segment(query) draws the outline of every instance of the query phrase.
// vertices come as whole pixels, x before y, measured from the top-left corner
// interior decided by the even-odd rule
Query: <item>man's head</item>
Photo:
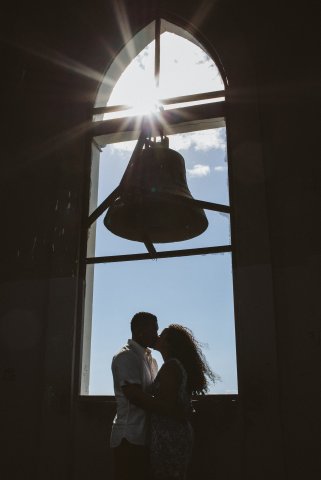
[[[158,328],[157,317],[151,313],[145,312],[139,312],[134,315],[131,321],[132,338],[143,347],[153,347],[158,339]]]

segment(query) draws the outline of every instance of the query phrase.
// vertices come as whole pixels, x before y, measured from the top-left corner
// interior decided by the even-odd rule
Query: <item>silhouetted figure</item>
[[[131,321],[132,338],[127,343],[112,359],[112,370],[114,381],[114,388],[117,404],[117,413],[113,423],[110,444],[113,450],[114,464],[114,480],[149,480],[149,452],[147,444],[149,440],[148,430],[148,420],[146,412],[140,407],[129,401],[130,391],[134,388],[143,394],[152,384],[157,374],[158,369],[156,361],[152,356],[149,347],[154,346],[158,338],[158,325],[156,316],[146,312],[140,312],[135,314]]]
[[[156,480],[185,480],[188,466],[191,457],[193,442],[193,431],[188,418],[191,411],[191,396],[204,393],[208,390],[208,380],[215,381],[215,376],[208,365],[203,355],[199,344],[195,339],[191,331],[183,326],[174,324],[163,330],[155,346],[162,354],[164,362],[154,382],[152,395],[145,393],[133,386],[128,391],[128,397],[134,403],[151,412],[150,421],[150,451],[151,479]]]

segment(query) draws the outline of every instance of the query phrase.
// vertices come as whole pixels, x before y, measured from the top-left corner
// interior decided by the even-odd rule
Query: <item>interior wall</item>
[[[199,471],[202,478],[284,479],[319,478],[321,471],[318,455],[320,420],[320,245],[317,229],[321,193],[316,104],[318,79],[316,36],[318,31],[313,2],[299,7],[290,2],[271,2],[260,5],[253,1],[222,0],[201,2],[165,0],[159,3],[169,21],[197,26],[195,32],[209,51],[215,46],[232,85],[229,95],[232,174],[234,180],[235,222],[240,228],[233,233],[237,244],[235,270],[237,297],[237,324],[240,394],[237,400],[216,398],[216,402],[201,401],[194,421],[198,440],[191,478]],[[86,213],[88,161],[90,150],[88,127],[97,90],[105,68],[130,35],[130,31],[120,29],[116,20],[117,13],[111,0],[42,4],[17,2],[6,7],[2,29],[4,86],[3,91],[1,207],[3,224],[1,240],[0,354],[1,362],[1,428],[5,449],[1,467],[6,479],[86,479],[109,475],[111,470],[108,446],[108,432],[115,405],[106,400],[87,402],[78,400],[80,313],[83,277],[79,262],[82,249],[82,223]],[[152,20],[154,1],[120,2],[133,34]],[[260,202],[250,202],[254,195]]]

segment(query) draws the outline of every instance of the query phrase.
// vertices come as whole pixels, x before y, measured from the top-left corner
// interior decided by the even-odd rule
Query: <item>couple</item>
[[[215,378],[190,330],[180,325],[170,325],[158,336],[157,316],[146,312],[138,312],[131,320],[132,339],[113,357],[112,369],[117,407],[117,414],[113,423],[110,443],[113,451],[114,469],[114,480],[184,480],[192,451],[193,439],[192,428],[188,419],[191,409],[191,395],[207,392],[208,381]],[[165,362],[158,373],[157,361],[152,357],[149,347],[159,350]]]

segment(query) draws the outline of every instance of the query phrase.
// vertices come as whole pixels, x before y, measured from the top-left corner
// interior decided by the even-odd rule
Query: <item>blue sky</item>
[[[212,255],[118,263],[89,266],[94,272],[93,322],[91,347],[90,394],[113,394],[110,364],[113,355],[130,337],[129,321],[135,312],[143,310],[154,312],[159,320],[160,331],[170,323],[180,323],[192,329],[195,335],[204,345],[204,352],[213,370],[221,377],[221,381],[210,388],[210,393],[237,393],[231,253]],[[229,204],[225,128],[169,136],[170,146],[184,155],[188,185],[194,198],[225,204]],[[161,98],[224,88],[213,61],[199,47],[175,35],[167,33],[161,36]],[[153,88],[153,48],[150,44],[127,68],[114,89],[108,104],[133,103],[132,98],[138,99],[137,88],[147,91]],[[136,142],[127,142],[105,146],[100,159],[98,205],[118,185]],[[200,236],[185,242],[155,245],[157,250],[181,249],[230,244],[230,227],[228,215],[206,211],[209,222],[209,228]],[[96,256],[145,252],[145,246],[137,242],[131,242],[113,235],[102,225],[104,214],[96,223]],[[162,364],[161,356],[156,352],[157,363]]]

